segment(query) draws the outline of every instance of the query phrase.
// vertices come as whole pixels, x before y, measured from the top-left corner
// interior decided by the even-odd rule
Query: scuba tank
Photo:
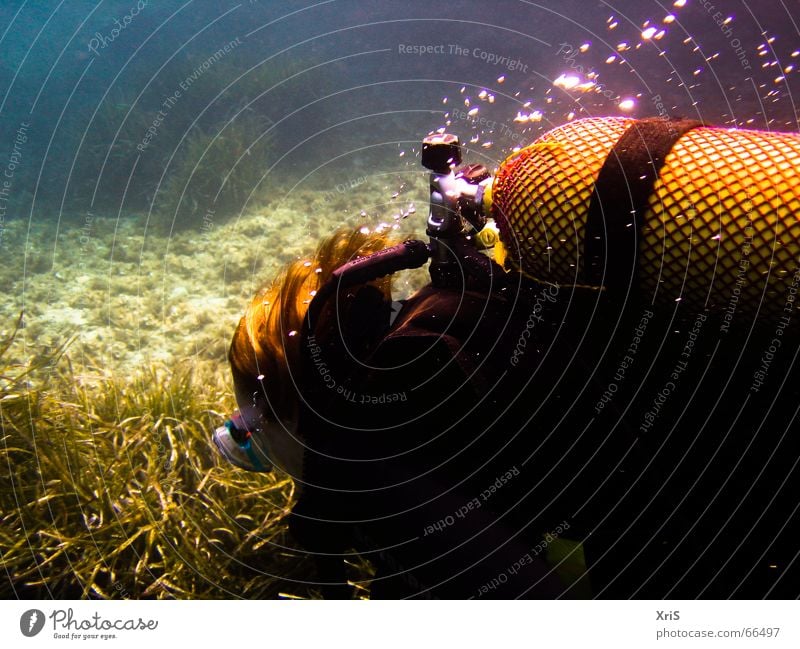
[[[626,293],[636,290],[655,305],[680,301],[690,308],[744,315],[779,316],[798,283],[800,264],[800,135],[716,128],[685,120],[606,118],[578,120],[549,132],[502,163],[491,186],[491,210],[514,267],[539,280],[567,286],[586,285]]]

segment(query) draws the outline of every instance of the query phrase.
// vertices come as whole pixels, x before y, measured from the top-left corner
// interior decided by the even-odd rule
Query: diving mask
[[[273,464],[268,455],[265,445],[258,443],[249,430],[240,412],[236,410],[230,418],[221,426],[216,429],[213,434],[213,440],[216,446],[225,459],[240,468],[251,471],[262,472],[271,472]]]

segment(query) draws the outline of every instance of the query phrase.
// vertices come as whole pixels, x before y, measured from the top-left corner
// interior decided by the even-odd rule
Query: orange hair
[[[274,280],[255,295],[235,331],[229,352],[229,359],[237,392],[248,393],[264,389],[272,411],[272,415],[280,420],[293,418],[296,413],[297,398],[294,386],[298,380],[300,364],[300,334],[309,303],[320,287],[326,283],[335,269],[354,258],[367,255],[389,247],[389,235],[379,232],[340,230],[322,241],[311,259],[295,261],[286,267]],[[390,279],[384,278],[372,283],[390,300]],[[332,325],[330,312],[323,311],[318,321],[317,330],[324,330]],[[259,386],[259,376],[263,376],[264,380]]]

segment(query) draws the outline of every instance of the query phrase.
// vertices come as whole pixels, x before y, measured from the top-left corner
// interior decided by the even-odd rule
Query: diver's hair
[[[322,241],[311,258],[290,263],[274,280],[255,295],[235,331],[229,352],[229,359],[237,392],[247,394],[265,391],[271,412],[264,412],[266,416],[283,420],[292,418],[296,415],[298,382],[300,363],[300,335],[309,303],[315,294],[327,281],[335,269],[354,258],[382,250],[390,245],[388,233],[371,232],[363,228],[354,231],[340,230]],[[386,278],[374,283],[386,297],[390,298],[390,280]],[[331,325],[323,311],[316,327],[317,331]]]

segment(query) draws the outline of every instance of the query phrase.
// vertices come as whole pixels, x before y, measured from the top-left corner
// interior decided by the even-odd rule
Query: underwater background
[[[466,159],[494,169],[512,152],[553,127],[588,116],[682,116],[721,126],[797,132],[797,87],[800,62],[800,7],[795,0],[454,1],[445,3],[338,0],[291,2],[161,2],[154,0],[60,1],[0,3],[0,168],[0,330],[2,341],[0,565],[3,597],[260,597],[317,595],[307,557],[291,543],[282,522],[294,497],[290,479],[252,475],[219,464],[208,434],[233,406],[225,352],[249,297],[286,263],[310,254],[319,238],[343,226],[397,230],[398,236],[423,235],[427,204],[427,172],[418,164],[421,137],[440,129],[459,135]],[[407,295],[425,275],[407,273],[395,281],[397,296]],[[370,566],[356,557],[352,577],[367,590]]]

